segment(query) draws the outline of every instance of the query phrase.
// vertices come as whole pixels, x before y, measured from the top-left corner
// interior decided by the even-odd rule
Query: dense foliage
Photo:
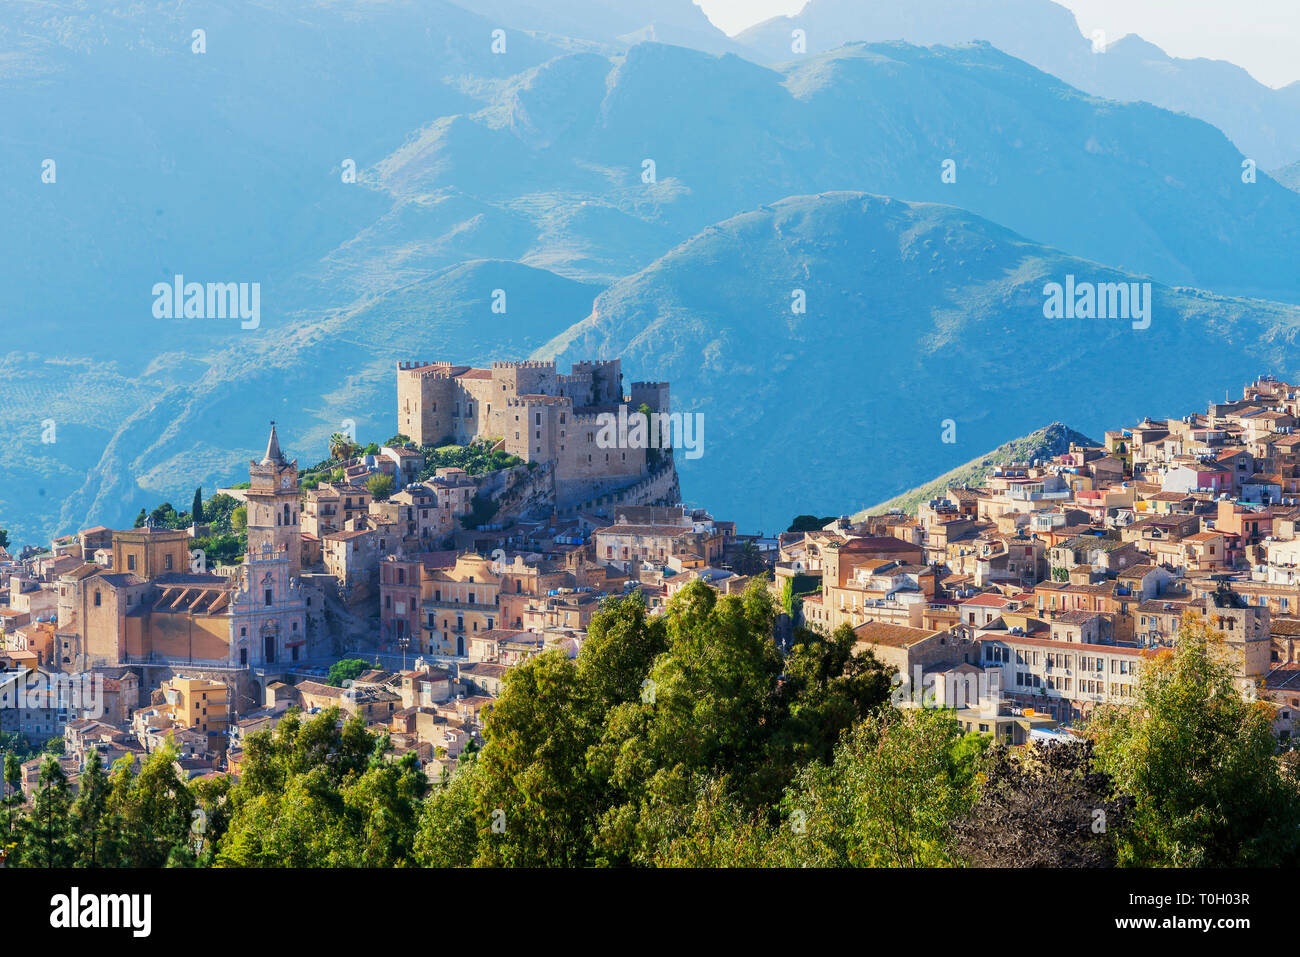
[[[246,520],[246,507],[233,497],[224,493],[216,493],[205,501],[202,497],[202,491],[199,487],[194,494],[191,510],[179,512],[167,501],[150,511],[142,508],[135,519],[134,527],[139,528],[151,521],[156,527],[179,530],[185,530],[196,524],[207,527],[207,533],[194,537],[190,549],[204,552],[204,566],[209,569],[222,564],[236,564],[241,561],[247,547]]]
[[[495,441],[476,441],[466,446],[457,445],[425,446],[420,450],[426,460],[420,476],[421,481],[433,478],[439,468],[462,468],[469,474],[474,475],[515,467],[523,464],[523,460],[502,450],[494,450]]]
[[[674,598],[663,616],[651,616],[637,596],[609,600],[593,620],[580,657],[550,651],[513,668],[484,726],[485,747],[463,753],[454,772],[429,781],[411,754],[394,761],[388,738],[332,710],[308,717],[292,711],[275,729],[249,735],[237,784],[225,776],[182,780],[170,750],[151,755],[138,769],[126,758],[106,772],[92,756],[75,795],[55,758],[46,756],[30,800],[22,803],[17,754],[5,760],[0,840],[17,866],[783,866],[840,867],[1253,865],[1294,863],[1300,843],[1300,788],[1289,756],[1277,756],[1268,709],[1234,687],[1221,638],[1192,622],[1184,626],[1178,647],[1148,664],[1136,708],[1107,710],[1092,723],[1089,737],[1061,744],[1014,747],[963,731],[948,711],[893,707],[890,671],[871,655],[855,653],[847,626],[829,635],[798,627],[784,656],[771,637],[779,608],[760,581],[742,595],[721,597],[697,581]],[[343,682],[365,666],[357,660],[339,663],[329,680]]]

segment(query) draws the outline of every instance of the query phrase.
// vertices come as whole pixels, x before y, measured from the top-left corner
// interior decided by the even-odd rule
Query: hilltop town
[[[681,506],[672,449],[596,440],[602,415],[626,421],[629,409],[647,416],[670,415],[667,383],[634,383],[624,396],[619,360],[580,364],[567,376],[544,362],[495,363],[487,370],[436,362],[403,362],[397,368],[397,436],[368,446],[337,433],[322,464],[303,467],[286,453],[274,422],[261,457],[248,462],[248,478],[178,517],[168,504],[142,513],[134,529],[91,527],[40,546],[1,550],[0,728],[35,752],[61,737],[65,770],[74,782],[90,747],[113,759],[152,752],[170,739],[191,776],[238,773],[245,735],[273,725],[293,707],[311,714],[333,706],[391,731],[394,757],[412,752],[430,774],[481,743],[482,718],[512,665],[553,647],[578,655],[588,623],[605,597],[640,590],[657,609],[688,580],[738,556],[735,526]],[[24,789],[34,787],[42,758],[37,754],[24,763]]]
[[[369,446],[338,435],[321,465],[301,467],[273,424],[262,456],[248,463],[248,481],[222,491],[184,516],[146,511],[135,529],[88,528],[49,543],[2,552],[0,729],[28,748],[20,787],[33,794],[45,751],[55,754],[73,785],[93,749],[107,762],[171,745],[189,779],[239,775],[248,736],[295,713],[318,714],[333,707],[387,736],[391,757],[411,756],[431,779],[455,772],[460,756],[483,747],[483,724],[514,668],[550,649],[580,658],[591,621],[609,597],[639,595],[649,615],[661,615],[680,591],[697,583],[728,596],[762,581],[782,611],[775,639],[784,651],[796,629],[852,629],[855,644],[897,675],[900,702],[950,708],[964,728],[1014,745],[1073,736],[1104,705],[1128,705],[1151,659],[1177,643],[1180,625],[1191,614],[1222,635],[1242,695],[1271,703],[1278,746],[1289,746],[1300,701],[1300,536],[1300,387],[1266,376],[1244,387],[1241,397],[1177,419],[1141,421],[1045,460],[999,466],[979,487],[954,486],[916,509],[829,520],[804,517],[774,538],[739,534],[734,524],[681,504],[671,451],[596,441],[599,415],[670,413],[668,384],[635,382],[625,394],[617,361],[580,363],[564,376],[549,362],[496,363],[487,370],[436,362],[401,363],[397,370],[397,436]],[[213,555],[227,528],[241,546],[228,561]]]

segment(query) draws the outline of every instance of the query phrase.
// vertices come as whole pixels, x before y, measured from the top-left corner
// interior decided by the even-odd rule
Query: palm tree
[[[733,562],[733,571],[740,575],[753,575],[758,574],[766,570],[767,566],[762,554],[753,540],[746,540],[738,551]]]

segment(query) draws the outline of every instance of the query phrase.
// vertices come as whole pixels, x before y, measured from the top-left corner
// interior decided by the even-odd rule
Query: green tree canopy
[[[356,658],[338,660],[331,665],[328,673],[327,682],[333,687],[345,687],[345,682],[352,681],[370,669],[370,665],[363,659]]]
[[[1295,863],[1300,838],[1300,787],[1290,764],[1279,761],[1272,726],[1273,706],[1256,700],[1253,686],[1236,680],[1233,653],[1220,635],[1196,620],[1186,620],[1180,628],[1175,649],[1163,651],[1144,667],[1134,706],[1105,708],[1090,725],[1101,767],[1134,802],[1131,825],[1123,830],[1120,848],[1120,863],[1148,866],[1210,867],[1269,866]]]
[[[792,533],[818,531],[822,529],[835,520],[833,517],[821,518],[811,515],[803,514],[795,517],[787,531]]]
[[[371,493],[375,501],[381,502],[387,500],[394,491],[395,484],[392,476],[382,473],[374,475],[367,479],[366,486]]]

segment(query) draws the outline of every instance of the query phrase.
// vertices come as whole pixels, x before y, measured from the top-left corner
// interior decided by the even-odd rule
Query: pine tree
[[[203,508],[202,489],[200,485],[195,491],[191,511],[191,516],[193,524],[200,524],[205,521],[205,517]]]
[[[5,753],[3,774],[4,782],[8,788],[6,795],[18,790],[21,781],[22,774],[21,767],[21,762],[16,754],[12,752]]]
[[[112,831],[108,806],[110,783],[98,750],[92,748],[87,757],[85,768],[79,779],[79,793],[72,806],[72,840],[76,858],[76,866],[93,868],[106,865]]]
[[[21,763],[15,753],[9,752],[4,754],[3,767],[3,774],[0,780],[0,794],[4,795],[0,803],[0,858],[4,858],[6,850],[13,840],[14,831],[21,818],[19,807],[22,803],[22,796],[19,789],[21,782]]]
[[[50,868],[71,866],[73,857],[69,836],[68,815],[71,803],[68,784],[61,766],[56,758],[48,756],[41,768],[37,793],[30,813],[19,826],[20,842],[17,859],[20,866]]]

